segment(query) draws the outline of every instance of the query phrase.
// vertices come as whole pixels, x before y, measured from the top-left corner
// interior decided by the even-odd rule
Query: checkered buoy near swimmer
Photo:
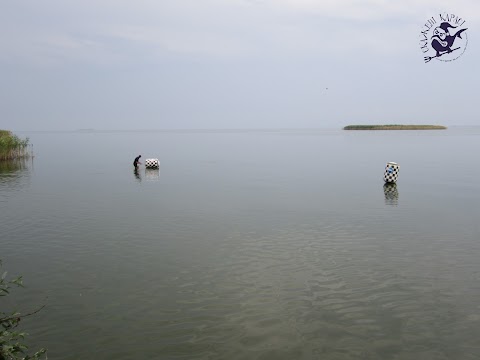
[[[146,159],[145,162],[145,168],[150,169],[159,169],[159,160],[157,159],[153,159],[153,158],[151,159]]]
[[[397,163],[393,162],[388,162],[386,165],[384,175],[384,179],[385,183],[396,183],[398,178],[399,169],[399,165]]]

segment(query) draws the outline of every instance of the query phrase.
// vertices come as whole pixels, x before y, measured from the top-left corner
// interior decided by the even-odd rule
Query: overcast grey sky
[[[454,125],[480,125],[478,108],[480,49],[480,0],[209,0],[70,0],[0,0],[0,128],[15,130],[74,130],[82,128],[110,129],[232,128],[336,128],[355,123],[424,123]],[[424,63],[419,43],[422,27],[428,18],[447,12],[466,19],[468,46],[462,57],[450,62],[432,61]]]

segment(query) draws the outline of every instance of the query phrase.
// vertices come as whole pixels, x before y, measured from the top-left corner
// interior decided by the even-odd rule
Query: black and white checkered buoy
[[[145,168],[150,169],[158,169],[159,167],[159,160],[157,159],[146,159],[145,162]]]
[[[399,169],[399,165],[397,163],[393,162],[388,162],[386,165],[384,175],[384,181],[387,183],[396,183],[398,178]]]

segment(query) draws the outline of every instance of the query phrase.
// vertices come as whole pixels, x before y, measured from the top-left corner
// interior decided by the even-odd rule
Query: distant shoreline
[[[349,125],[344,127],[343,130],[444,130],[448,128],[446,126],[436,125],[401,125],[393,124],[391,125]]]

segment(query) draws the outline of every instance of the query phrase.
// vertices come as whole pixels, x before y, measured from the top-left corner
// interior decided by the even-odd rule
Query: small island
[[[390,124],[385,125],[349,125],[344,127],[343,130],[444,130],[448,128],[446,126],[436,125],[410,125]]]

